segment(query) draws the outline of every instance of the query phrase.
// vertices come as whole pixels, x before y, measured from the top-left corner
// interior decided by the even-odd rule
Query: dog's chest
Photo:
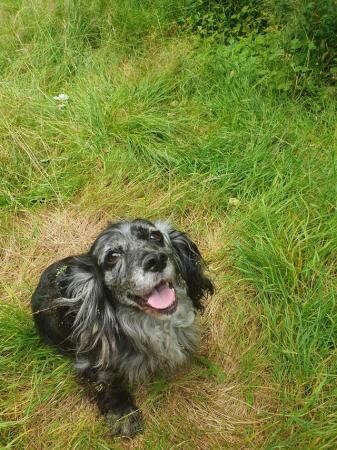
[[[195,321],[195,315],[192,308],[182,306],[179,311],[168,320],[156,320],[150,317],[142,316],[132,318],[128,317],[123,320],[125,326],[123,327],[132,343],[133,351],[132,353],[122,355],[118,365],[126,377],[132,382],[142,379],[152,373],[162,370],[170,370],[184,363],[189,355],[195,350],[198,339],[197,327]]]
[[[183,326],[178,326],[173,322],[166,321],[155,325],[144,341],[146,349],[146,356],[150,353],[156,357],[160,361],[167,362],[174,365],[185,359],[186,355],[191,352],[194,346],[196,335],[196,329],[194,321],[194,317],[189,320],[184,322]],[[144,329],[145,333],[150,330]]]

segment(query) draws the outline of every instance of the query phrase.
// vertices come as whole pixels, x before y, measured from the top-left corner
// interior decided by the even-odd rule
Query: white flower
[[[68,101],[70,97],[66,94],[62,93],[57,96],[54,96],[53,99],[54,99],[61,102],[66,102]]]

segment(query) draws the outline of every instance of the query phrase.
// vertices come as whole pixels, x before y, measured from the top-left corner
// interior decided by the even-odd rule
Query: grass
[[[294,99],[269,88],[273,68],[257,54],[241,56],[242,43],[226,45],[198,41],[198,37],[181,33],[174,20],[183,13],[183,2],[81,1],[67,3],[9,0],[0,5],[0,118],[1,210],[0,399],[0,445],[7,449],[74,448],[82,449],[133,448],[155,449],[286,448],[330,449],[337,447],[336,380],[336,256],[337,252],[336,179],[336,104],[312,99]],[[189,232],[202,250],[218,289],[201,320],[202,346],[191,364],[168,380],[157,380],[138,387],[136,394],[146,419],[145,433],[132,441],[113,440],[84,389],[74,378],[70,363],[40,344],[32,323],[28,302],[42,270],[55,259],[84,250],[108,220],[135,216],[170,219],[175,225]],[[52,98],[63,92],[70,98],[62,103]]]

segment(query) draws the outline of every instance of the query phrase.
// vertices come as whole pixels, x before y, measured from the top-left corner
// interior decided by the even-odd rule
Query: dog
[[[152,222],[141,219],[112,222],[98,236],[87,253],[65,258],[50,265],[42,274],[38,285],[32,297],[32,312],[37,329],[43,341],[57,349],[60,353],[72,356],[77,372],[90,382],[99,410],[107,419],[113,435],[131,437],[141,430],[143,420],[128,387],[144,380],[157,373],[165,373],[181,366],[196,349],[198,342],[198,328],[196,322],[196,312],[203,312],[205,299],[214,292],[213,282],[205,275],[205,265],[197,246],[185,233],[175,230],[167,223],[162,221]]]

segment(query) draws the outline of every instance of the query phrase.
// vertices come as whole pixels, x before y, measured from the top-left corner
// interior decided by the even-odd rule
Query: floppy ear
[[[76,319],[79,320],[83,315],[83,322],[87,325],[89,325],[91,321],[96,319],[96,315],[105,295],[105,289],[103,279],[94,257],[89,254],[83,254],[72,258],[71,263],[69,264],[67,272],[64,277],[61,277],[63,289],[66,295],[67,300],[69,300],[73,303],[77,302],[80,306]]]
[[[204,275],[205,264],[199,250],[196,245],[185,233],[171,229],[168,234],[173,250],[174,258],[178,269],[182,277],[186,281],[188,294],[192,301],[195,308],[202,312],[204,311],[203,300],[214,293],[214,287],[211,281]]]
[[[102,366],[107,365],[113,353],[116,349],[116,342],[117,324],[114,305],[105,286],[102,274],[97,264],[95,257],[91,253],[74,257],[65,280],[67,285],[66,290],[66,297],[62,303],[70,305],[72,310],[75,314],[73,326],[73,335],[78,344],[77,349],[77,353],[93,351],[96,356],[96,366]]]

